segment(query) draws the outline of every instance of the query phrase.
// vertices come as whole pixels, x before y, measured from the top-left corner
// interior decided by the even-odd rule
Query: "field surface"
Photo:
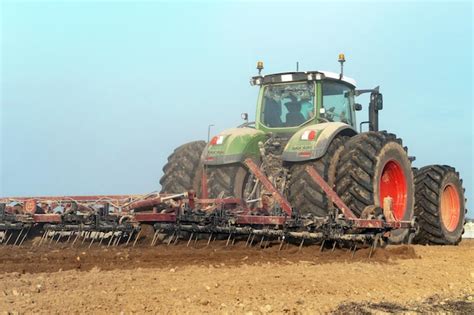
[[[280,251],[276,245],[265,249],[247,248],[239,243],[232,247],[225,247],[225,242],[213,242],[208,248],[203,240],[188,248],[185,243],[169,247],[162,245],[153,248],[143,245],[132,248],[117,247],[91,248],[34,247],[30,245],[23,248],[0,247],[0,313],[65,313],[132,314],[136,313],[185,314],[267,314],[361,313],[365,314],[385,312],[406,313],[446,312],[474,314],[474,241],[464,241],[457,247],[395,246],[377,250],[369,261],[367,249],[358,250],[352,259],[348,250],[341,249],[320,251],[318,246],[298,248],[291,246]]]

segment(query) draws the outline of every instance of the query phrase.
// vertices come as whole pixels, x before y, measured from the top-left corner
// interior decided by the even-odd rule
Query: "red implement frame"
[[[109,200],[120,201],[124,201],[128,199],[144,196],[139,194],[135,195],[102,195],[80,196],[44,196],[22,197],[16,197],[0,198],[0,202],[13,200],[12,201],[24,202],[30,200],[35,200],[39,202],[54,201],[70,201],[91,202],[95,202],[103,200],[105,201]]]
[[[412,222],[408,221],[394,221],[388,222],[377,219],[363,219],[357,218],[353,212],[349,208],[340,198],[336,193],[318,173],[312,166],[307,166],[306,169],[307,172],[310,176],[323,190],[326,194],[331,200],[342,212],[346,219],[350,220],[354,223],[356,227],[363,228],[377,228],[390,227],[395,228],[410,227]]]
[[[288,201],[272,184],[255,163],[248,157],[244,162],[249,169],[263,185],[268,191],[272,193],[272,195],[283,210],[289,217],[292,213],[292,209],[291,205]]]
[[[307,166],[306,169],[307,172],[310,176],[323,190],[332,202],[337,205],[337,206],[343,213],[346,218],[351,219],[358,219],[354,214],[349,208],[326,182],[318,173],[312,166]]]

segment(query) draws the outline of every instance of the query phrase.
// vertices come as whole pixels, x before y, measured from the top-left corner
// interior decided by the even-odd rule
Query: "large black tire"
[[[466,200],[464,196],[464,190],[462,186],[462,181],[454,168],[444,165],[429,165],[415,171],[415,185],[416,195],[415,214],[418,220],[419,228],[417,235],[415,237],[415,242],[422,244],[451,245],[458,244],[461,240],[464,229],[466,208],[465,208]]]
[[[161,193],[180,193],[192,190],[199,192],[200,190],[200,181],[202,170],[201,155],[206,145],[206,141],[196,141],[187,143],[177,148],[168,158],[168,162],[163,168],[163,175],[160,180],[160,184],[162,185]]]
[[[208,194],[210,198],[224,197],[223,198],[229,197],[243,198],[245,185],[248,179],[250,174],[246,167],[239,163],[230,164],[215,166],[207,166],[208,188]]]
[[[291,176],[289,184],[288,195],[288,200],[296,211],[302,215],[309,214],[321,217],[327,216],[330,205],[327,196],[317,183],[314,182],[306,171],[307,166],[313,166],[332,188],[334,185],[336,172],[336,168],[340,155],[344,148],[344,142],[348,139],[345,137],[336,137],[330,144],[324,155],[320,158],[316,160],[301,162],[291,165],[290,172]]]
[[[355,136],[346,142],[345,148],[341,155],[336,176],[336,191],[341,198],[356,215],[360,216],[366,207],[372,205],[383,207],[383,199],[388,196],[393,197],[393,214],[396,220],[412,221],[414,213],[414,182],[410,159],[407,154],[407,149],[402,146],[402,141],[393,134],[383,131],[379,132],[366,132]],[[399,243],[407,241],[410,232],[407,228],[392,231],[390,238],[391,243]]]

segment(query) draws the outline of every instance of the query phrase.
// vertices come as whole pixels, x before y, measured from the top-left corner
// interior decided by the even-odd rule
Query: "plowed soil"
[[[301,251],[294,245],[279,251],[277,245],[264,249],[255,247],[247,248],[240,243],[228,248],[221,240],[206,247],[206,241],[200,241],[194,246],[187,247],[185,242],[172,246],[160,245],[156,247],[141,246],[131,247],[72,248],[61,245],[34,247],[30,245],[21,248],[0,247],[0,311],[7,313],[117,313],[153,313],[166,314],[239,313],[250,314],[273,313],[277,314],[352,313],[407,313],[446,312],[474,314],[474,241],[464,241],[458,246],[390,246],[385,249],[378,249],[369,260],[368,249],[358,250],[352,259],[349,250],[341,249],[320,251],[318,246],[303,247]]]

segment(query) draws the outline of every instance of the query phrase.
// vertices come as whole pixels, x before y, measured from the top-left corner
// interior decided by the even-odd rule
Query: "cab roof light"
[[[263,61],[258,61],[257,64],[256,69],[258,70],[258,74],[259,76],[261,75],[261,71],[265,68],[264,67]]]

